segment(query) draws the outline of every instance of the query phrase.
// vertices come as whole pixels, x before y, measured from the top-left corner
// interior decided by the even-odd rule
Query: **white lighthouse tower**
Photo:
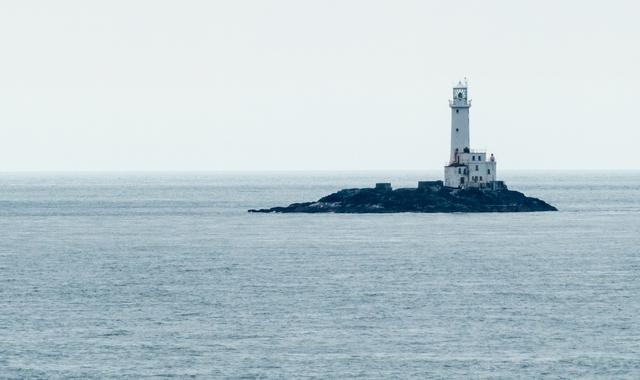
[[[468,90],[466,80],[465,83],[459,82],[453,89],[453,98],[448,102],[451,109],[451,141],[450,162],[455,162],[459,154],[469,149],[470,144],[469,131],[469,110],[471,106],[471,102],[468,98]]]
[[[451,146],[449,163],[445,168],[445,186],[463,188],[473,187],[484,188],[493,188],[502,187],[502,183],[496,181],[496,162],[493,154],[487,159],[486,152],[473,150],[470,148],[469,119],[469,110],[472,102],[468,99],[468,86],[465,78],[464,84],[461,80],[453,89],[453,98],[448,102],[451,109]]]

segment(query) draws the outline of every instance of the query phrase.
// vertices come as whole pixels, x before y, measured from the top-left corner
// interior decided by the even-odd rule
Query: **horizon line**
[[[281,172],[308,172],[312,173],[341,172],[345,173],[362,172],[410,172],[433,171],[439,171],[443,168],[407,169],[399,169],[394,169],[128,169],[124,170],[112,169],[104,170],[100,169],[96,170],[0,170],[0,175],[5,174],[30,174],[49,173],[53,174],[58,173],[62,174],[103,173],[107,174],[124,173],[185,173],[255,173],[262,172],[266,173]],[[614,169],[602,168],[554,168],[550,169],[546,168],[507,168],[499,170],[504,172],[527,171],[564,172],[570,171],[595,172],[638,172],[640,169],[622,169],[618,168]]]

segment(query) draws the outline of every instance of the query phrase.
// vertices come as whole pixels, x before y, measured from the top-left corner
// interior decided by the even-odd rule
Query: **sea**
[[[273,214],[250,214],[246,210],[314,200],[345,187],[371,187],[377,182],[391,182],[394,187],[415,187],[419,180],[440,179],[441,171],[316,172],[59,173],[0,173],[0,379],[351,379],[640,379],[640,171],[502,171],[497,174],[510,188],[544,200],[560,209],[556,212],[525,213]]]

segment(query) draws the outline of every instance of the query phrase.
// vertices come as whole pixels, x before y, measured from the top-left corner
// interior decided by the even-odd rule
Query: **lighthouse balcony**
[[[470,108],[471,106],[471,100],[469,100],[466,102],[464,102],[456,100],[455,101],[449,100],[449,106],[452,108]]]

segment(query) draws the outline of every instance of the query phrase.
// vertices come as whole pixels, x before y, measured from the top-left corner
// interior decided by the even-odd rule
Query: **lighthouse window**
[[[458,173],[461,174],[461,168],[458,168]]]
[[[487,169],[487,174],[491,174],[491,173],[490,169]]]
[[[481,182],[483,179],[483,177],[482,176],[479,177],[480,179]]]
[[[476,172],[477,171],[479,170],[479,166],[477,164],[475,167]]]
[[[472,160],[475,161],[475,156],[472,156]]]
[[[460,131],[458,130],[460,129],[456,128],[456,132]]]
[[[456,109],[456,113],[459,113],[459,111],[460,110]]]

